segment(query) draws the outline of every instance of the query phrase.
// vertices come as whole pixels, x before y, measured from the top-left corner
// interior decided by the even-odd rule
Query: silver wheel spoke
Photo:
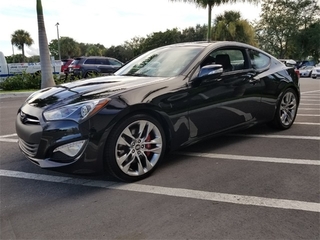
[[[139,138],[140,138],[144,137],[142,135],[146,126],[147,122],[145,121],[140,121],[139,124]]]
[[[130,142],[129,144],[121,135],[120,138],[118,140],[118,144],[128,146],[130,146]]]
[[[160,154],[162,149],[162,146],[158,146],[160,147],[157,147],[149,149],[145,149],[144,152],[149,152],[153,153]]]
[[[123,165],[122,170],[124,173],[128,173],[129,171],[129,169],[131,165],[134,160],[134,156],[132,156],[132,158],[129,163],[127,163],[124,167]]]
[[[138,173],[139,175],[143,175],[145,173],[144,170],[143,166],[141,162],[140,156],[138,156],[138,162],[137,160],[138,169]]]
[[[117,158],[117,163],[118,161],[119,165],[122,165],[124,161],[125,162],[128,158],[129,156],[130,158],[131,154],[128,154],[126,153],[120,157]]]
[[[129,137],[133,140],[135,139],[131,132],[129,128],[128,127],[123,131],[123,135],[124,134]]]

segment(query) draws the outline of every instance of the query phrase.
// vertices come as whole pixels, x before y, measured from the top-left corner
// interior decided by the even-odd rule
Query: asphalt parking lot
[[[291,129],[284,131],[276,131],[263,124],[255,128],[202,142],[168,155],[163,163],[151,177],[138,182],[129,184],[120,182],[108,175],[92,176],[69,175],[41,169],[26,160],[18,148],[14,124],[17,109],[26,98],[25,94],[0,95],[0,207],[1,219],[0,239],[295,239],[320,239],[320,79],[301,78],[301,102],[295,123]]]

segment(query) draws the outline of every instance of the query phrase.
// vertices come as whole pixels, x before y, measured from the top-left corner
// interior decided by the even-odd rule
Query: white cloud
[[[106,47],[113,45],[119,45],[136,36],[144,37],[154,32],[175,28],[182,29],[199,24],[207,24],[207,9],[198,8],[194,5],[180,2],[172,2],[168,0],[124,0],[120,1],[104,0],[42,0],[47,37],[49,42],[53,39],[57,39],[57,32],[56,23],[59,22],[59,35],[70,37],[78,42],[89,43],[98,43],[102,44]],[[12,0],[3,2],[0,11],[1,32],[0,37],[0,50],[6,55],[12,55],[11,34],[18,29],[22,29],[29,32],[35,43],[30,48],[26,47],[26,54],[30,55],[37,54],[38,44],[38,34],[36,10],[36,1],[32,0]],[[242,17],[251,21],[258,18],[260,11],[260,6],[240,3],[242,4],[223,5],[213,9],[212,17],[222,13],[227,10],[233,10],[240,11]],[[21,52],[15,48],[15,53]]]

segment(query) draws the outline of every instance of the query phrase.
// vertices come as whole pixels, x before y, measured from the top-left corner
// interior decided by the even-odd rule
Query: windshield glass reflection
[[[115,73],[115,75],[126,76],[137,76],[160,77],[171,77],[176,76],[181,74],[184,69],[190,65],[195,58],[203,49],[202,47],[186,46],[174,47],[166,47],[150,51],[146,53],[135,59],[123,67]]]

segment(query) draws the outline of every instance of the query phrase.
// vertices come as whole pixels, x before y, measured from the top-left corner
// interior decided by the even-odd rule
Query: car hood
[[[109,97],[116,94],[137,88],[163,81],[170,79],[166,77],[148,77],[126,76],[109,76],[105,77],[101,77],[92,79],[85,80],[81,80],[48,88],[38,91],[29,96],[29,98],[25,101],[30,105],[35,107],[44,108],[51,105],[51,106],[63,101],[63,106],[72,100],[73,102],[75,98],[81,98],[85,99],[102,98]]]

